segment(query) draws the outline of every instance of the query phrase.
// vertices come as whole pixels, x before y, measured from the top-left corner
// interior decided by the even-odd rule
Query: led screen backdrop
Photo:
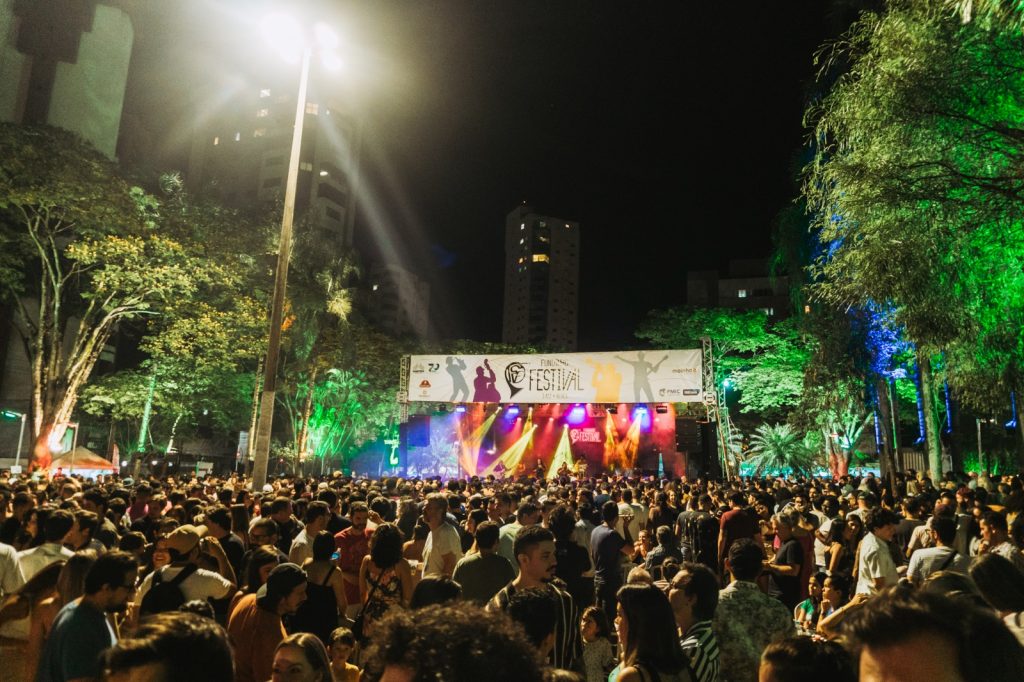
[[[464,403],[591,403],[701,402],[703,398],[700,349],[688,350],[506,355],[411,355],[408,391],[410,401]]]

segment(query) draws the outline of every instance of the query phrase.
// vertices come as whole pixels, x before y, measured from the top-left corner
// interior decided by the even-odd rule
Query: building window
[[[260,92],[260,98],[265,98],[270,97],[271,93],[271,89],[261,89]]]
[[[810,305],[805,305],[804,308],[804,313],[806,314],[810,314],[811,310],[811,309]]]
[[[215,136],[213,140],[213,144],[214,146],[218,146],[219,144],[219,136]]]
[[[318,104],[311,102],[307,102],[305,109],[305,113],[314,115],[318,115],[319,109]]]
[[[740,298],[746,298],[749,292],[745,289],[739,289],[737,292],[737,297]]]
[[[336,210],[330,208],[326,208],[325,211],[326,216],[331,219],[337,221],[341,221],[341,214]]]
[[[305,171],[311,171],[313,170],[313,166],[311,162],[300,162],[300,170]]]
[[[258,128],[254,130],[253,136],[258,138],[261,137],[265,137],[267,132],[267,128]]]
[[[523,245],[525,243],[525,239],[523,238],[521,238],[519,242],[520,245]]]
[[[265,108],[262,108],[257,110],[257,114],[256,114],[258,118],[263,118],[268,116],[269,114],[269,109]]]
[[[526,229],[525,228],[525,223],[521,223],[520,228],[522,230]]]
[[[547,254],[534,254],[532,258],[534,263],[541,263],[539,262],[547,263],[549,262],[549,258]]]
[[[378,284],[375,284],[371,286],[373,291],[378,291],[379,287],[379,285]]]
[[[240,132],[236,132],[234,138],[234,139],[236,142],[240,141],[241,137],[241,133]]]
[[[773,316],[774,314],[774,310],[773,306],[768,308],[762,308],[761,310],[769,316]]]

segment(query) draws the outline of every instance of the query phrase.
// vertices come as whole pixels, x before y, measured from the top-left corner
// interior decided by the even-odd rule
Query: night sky
[[[364,116],[363,176],[356,242],[368,252],[396,253],[432,284],[431,315],[439,336],[500,340],[503,287],[503,234],[505,214],[524,199],[542,213],[581,222],[580,350],[609,350],[633,343],[632,331],[649,309],[684,303],[686,270],[723,268],[730,258],[766,257],[771,249],[771,219],[797,195],[794,174],[805,134],[801,120],[814,72],[813,54],[845,21],[820,0],[753,3],[624,2],[609,0],[380,0],[376,2],[333,3],[349,64],[347,85]],[[173,83],[156,95],[137,71],[174,69],[178,90],[207,58],[229,63],[216,53],[231,43],[210,32],[171,38],[175,17],[166,17],[165,30],[138,36],[137,65],[125,111],[133,120],[185,111],[159,102],[176,91]],[[226,8],[231,0],[194,0]],[[173,14],[178,3],[158,3]]]

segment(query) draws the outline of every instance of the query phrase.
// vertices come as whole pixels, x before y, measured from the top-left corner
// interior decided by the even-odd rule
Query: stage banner
[[[688,350],[506,355],[411,355],[408,391],[409,400],[425,402],[546,403],[617,403],[702,402],[701,350]]]

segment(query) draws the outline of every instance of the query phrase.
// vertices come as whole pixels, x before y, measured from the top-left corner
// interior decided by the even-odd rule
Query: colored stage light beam
[[[506,472],[514,472],[517,468],[525,452],[531,441],[533,433],[536,427],[531,426],[515,443],[504,452],[490,465],[485,469],[482,475],[485,476],[492,474],[499,463],[503,465]]]
[[[604,446],[603,461],[605,468],[609,470],[613,469],[617,459],[617,436],[614,424],[614,413],[609,412],[605,422],[605,441]]]
[[[639,448],[639,443],[644,414],[639,414],[632,422],[621,444],[621,459],[625,469],[630,469],[634,467]]]
[[[570,441],[568,433],[568,428],[564,427],[560,440],[546,475],[547,480],[555,477],[560,466],[564,463],[568,466],[571,471],[574,467],[574,461],[571,452]]]
[[[494,412],[489,416],[467,437],[463,437],[461,432],[462,428],[461,419],[457,425],[460,448],[459,459],[464,471],[471,476],[475,476],[478,466],[477,460],[480,448],[485,435],[493,425],[498,412]]]

